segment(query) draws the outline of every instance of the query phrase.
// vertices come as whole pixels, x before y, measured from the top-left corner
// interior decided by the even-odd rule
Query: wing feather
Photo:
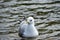
[[[25,20],[20,23],[19,31],[19,35],[21,38],[27,26],[27,24]]]

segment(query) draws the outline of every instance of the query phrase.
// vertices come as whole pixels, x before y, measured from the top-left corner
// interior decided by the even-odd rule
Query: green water
[[[19,26],[18,26],[25,16],[27,19],[27,17],[32,16],[34,17],[35,21],[35,25],[37,29],[39,32],[39,37],[36,39],[33,40],[59,40],[60,38],[60,0],[0,0],[0,39],[3,40],[20,40],[20,37],[18,35],[18,30]],[[28,40],[27,38],[26,40]],[[32,39],[31,38],[31,40],[32,40]]]

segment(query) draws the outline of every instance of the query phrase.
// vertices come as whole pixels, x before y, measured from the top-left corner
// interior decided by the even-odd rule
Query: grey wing
[[[21,38],[23,34],[27,26],[27,25],[26,21],[22,21],[20,25],[19,31],[19,35]]]

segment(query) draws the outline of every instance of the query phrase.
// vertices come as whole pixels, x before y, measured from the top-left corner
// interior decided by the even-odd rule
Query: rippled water
[[[41,40],[39,39],[48,40],[60,40],[60,0],[28,0],[30,1],[26,0],[0,0],[0,32],[1,36],[0,34],[0,40],[15,40],[13,39],[18,40],[21,38],[17,35],[19,26],[18,26],[25,16],[27,18],[29,16],[33,16],[35,20],[35,25],[39,32],[39,37],[35,40]]]

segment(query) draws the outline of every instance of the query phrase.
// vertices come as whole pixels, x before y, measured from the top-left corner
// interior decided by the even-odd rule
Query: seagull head
[[[30,24],[34,24],[34,18],[32,17],[28,17],[27,19],[27,23]]]

